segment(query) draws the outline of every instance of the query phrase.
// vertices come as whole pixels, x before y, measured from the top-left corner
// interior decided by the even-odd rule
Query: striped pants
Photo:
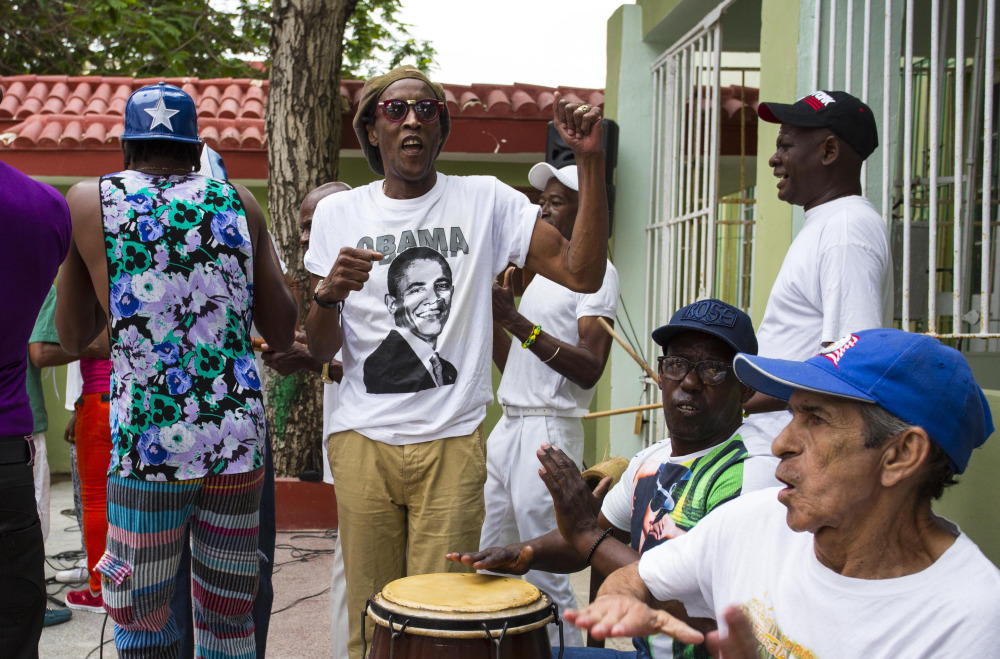
[[[200,659],[255,658],[254,627],[251,612],[258,581],[258,511],[265,469],[261,468],[252,472],[170,483],[139,481],[108,475],[108,534],[105,553],[96,568],[101,573],[105,608],[115,623],[114,637],[119,656],[125,659],[175,659],[178,651],[178,630],[169,610],[187,526],[191,524],[192,586],[196,644],[195,654]]]

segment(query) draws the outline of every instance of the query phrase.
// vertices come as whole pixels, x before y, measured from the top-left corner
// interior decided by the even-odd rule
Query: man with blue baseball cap
[[[76,184],[66,195],[73,221],[72,243],[58,282],[56,320],[61,346],[71,354],[79,354],[99,333],[108,332],[113,367],[110,386],[111,462],[107,475],[107,543],[95,569],[102,575],[103,607],[115,622],[115,640],[120,658],[178,657],[178,629],[169,606],[184,545],[190,528],[196,656],[257,657],[252,607],[258,590],[259,506],[264,485],[267,434],[260,380],[254,363],[250,335],[251,319],[270,346],[282,351],[292,345],[297,312],[268,235],[262,210],[246,188],[197,173],[202,149],[194,100],[180,88],[162,83],[137,89],[126,104],[122,146],[125,170]]]
[[[1000,646],[1000,572],[955,525],[933,514],[931,504],[965,470],[973,449],[983,444],[994,428],[986,400],[962,354],[930,337],[889,329],[876,329],[852,333],[803,363],[739,354],[733,364],[738,377],[756,390],[789,401],[793,419],[772,445],[779,462],[777,477],[786,487],[750,494],[714,513],[685,536],[646,553],[637,564],[614,573],[590,608],[565,616],[600,637],[658,630],[695,642],[702,635],[664,612],[648,607],[655,601],[680,600],[689,615],[713,616],[730,624],[727,659],[750,657],[996,657]]]

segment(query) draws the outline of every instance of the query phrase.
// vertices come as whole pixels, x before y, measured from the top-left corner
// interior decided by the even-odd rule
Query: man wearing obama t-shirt
[[[371,168],[386,179],[321,200],[317,208],[305,264],[313,275],[315,298],[306,323],[309,349],[321,361],[342,348],[344,368],[340,405],[333,418],[329,444],[330,462],[338,488],[338,509],[347,581],[351,657],[361,657],[361,618],[366,598],[397,577],[469,569],[444,559],[449,548],[477,544],[484,514],[485,442],[481,425],[491,400],[492,282],[509,263],[527,267],[573,290],[592,292],[601,287],[606,263],[608,226],[600,109],[556,99],[553,119],[564,140],[574,151],[580,171],[580,204],[576,229],[570,241],[539,218],[539,209],[521,194],[492,177],[457,177],[436,173],[435,163],[452,125],[443,89],[413,67],[402,67],[366,82],[354,126]],[[425,355],[434,385],[387,393],[365,377],[365,363],[399,327],[394,310],[408,291],[388,291],[390,265],[409,249],[435,250],[448,264],[448,278],[426,261],[428,276],[405,277],[413,295],[432,301],[414,314],[435,315],[442,329],[431,350],[441,362],[440,376],[433,376],[432,354]],[[447,324],[441,317],[447,296]],[[406,274],[417,273],[412,263]]]

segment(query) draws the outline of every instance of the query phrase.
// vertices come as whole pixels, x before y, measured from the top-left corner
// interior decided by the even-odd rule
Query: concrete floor
[[[273,612],[270,625],[267,656],[271,659],[331,658],[329,585],[336,540],[333,531],[300,531],[278,533],[275,564]],[[108,620],[104,632],[104,645],[100,646],[104,614],[74,611],[70,622],[43,629],[39,648],[40,659],[71,659],[118,658],[112,639],[112,622]],[[61,561],[51,558],[63,552],[81,550],[81,535],[74,519],[59,513],[73,507],[72,488],[68,477],[54,477],[51,496],[51,527],[46,547],[47,560],[46,577],[52,577],[56,570],[70,567],[73,561]],[[589,571],[574,574],[571,580],[580,602],[585,602],[589,581]],[[64,601],[66,592],[83,587],[49,584],[48,593],[60,603]],[[625,639],[613,639],[608,646],[620,649],[631,649],[631,643]]]

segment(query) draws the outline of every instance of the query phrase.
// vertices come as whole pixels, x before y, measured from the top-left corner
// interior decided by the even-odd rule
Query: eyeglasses
[[[725,362],[706,360],[694,363],[680,357],[666,356],[658,356],[658,371],[661,376],[674,381],[683,381],[692,368],[696,368],[700,380],[706,385],[715,386],[723,383],[732,367],[732,365]]]
[[[385,118],[392,123],[402,122],[407,116],[410,106],[414,107],[417,118],[421,123],[432,123],[438,120],[441,108],[445,105],[443,101],[435,99],[422,99],[418,100],[408,99],[391,99],[377,102],[377,107],[382,108]]]

